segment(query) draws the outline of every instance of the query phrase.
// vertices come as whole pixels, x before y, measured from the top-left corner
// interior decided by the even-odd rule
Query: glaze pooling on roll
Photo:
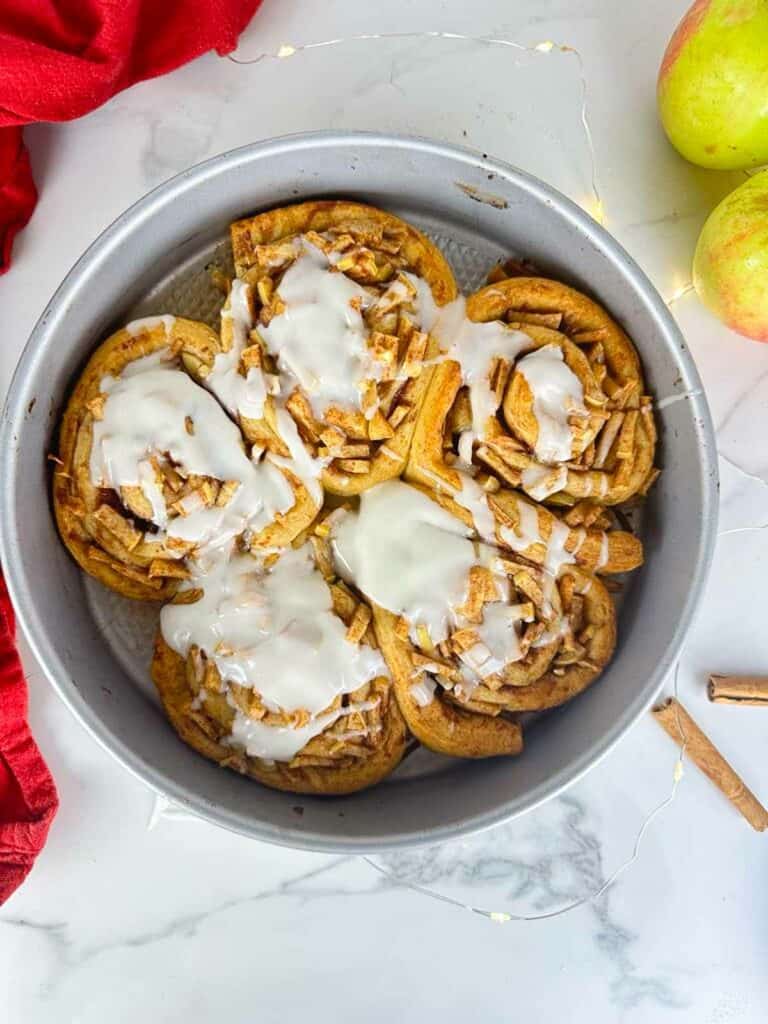
[[[133,337],[137,337],[142,333],[153,329],[158,326],[162,326],[165,332],[166,338],[170,335],[177,318],[169,314],[164,314],[157,316],[151,316],[137,319],[130,322],[126,325],[125,329],[128,334]]]
[[[433,642],[438,643],[447,636],[453,610],[462,605],[466,595],[468,573],[473,565],[488,564],[493,556],[491,549],[472,541],[460,522],[420,491],[398,481],[389,481],[366,492],[361,498],[359,511],[344,516],[333,531],[333,549],[340,574],[355,584],[368,599],[396,614],[404,616],[415,629],[420,625],[426,627]]]
[[[461,490],[455,492],[453,496],[455,501],[469,512],[471,516],[476,529],[481,538],[492,543],[495,538],[495,519],[488,503],[488,496],[478,482],[471,476],[466,473],[461,473]]]
[[[105,378],[102,382],[103,403],[100,418],[94,420],[90,458],[90,473],[93,484],[119,491],[126,487],[139,487],[152,508],[152,523],[171,537],[199,544],[224,544],[247,529],[256,531],[293,506],[292,490],[279,470],[266,463],[257,465],[250,460],[243,449],[240,431],[210,394],[159,354],[155,354],[133,361],[119,379]],[[181,513],[170,519],[161,487],[162,477],[151,461],[167,458],[190,474],[230,484],[232,493],[226,503],[200,501],[181,509]]]
[[[314,564],[308,545],[298,549],[286,551],[270,569],[248,554],[198,563],[187,588],[202,590],[202,595],[195,603],[165,605],[160,616],[163,635],[170,647],[185,658],[193,644],[215,664],[222,682],[256,689],[264,706],[271,712],[307,711],[313,717],[328,707],[338,695],[350,693],[386,670],[380,654],[371,647],[348,642],[344,623],[334,614],[329,588]]]
[[[532,603],[510,603],[510,584],[504,559],[497,549],[469,538],[457,520],[419,490],[391,480],[362,496],[359,512],[345,514],[333,527],[333,551],[340,572],[376,605],[405,620],[411,641],[423,649],[433,649],[459,634],[474,638],[456,651],[459,677],[457,695],[468,700],[478,683],[503,672],[506,666],[525,658],[532,639],[523,646],[521,640],[525,626],[535,620]],[[554,596],[554,578],[535,570],[541,578],[540,603],[550,630],[562,636],[561,621]],[[419,686],[410,692],[417,704],[425,708],[435,690]],[[441,673],[441,657],[435,664],[421,663],[416,674]],[[511,571],[530,575],[533,569],[521,564]],[[481,604],[477,604],[478,579],[483,579]]]
[[[198,560],[186,588],[201,592],[196,602],[165,605],[161,614],[161,632],[168,646],[186,660],[194,649],[217,669],[219,682],[234,713],[229,742],[252,756],[271,761],[289,761],[310,741],[342,717],[370,710],[370,702],[336,706],[340,697],[358,690],[362,685],[387,673],[381,654],[368,645],[349,642],[345,625],[334,612],[329,588],[314,563],[309,546],[286,550],[272,567],[243,553]],[[252,690],[264,715],[273,713],[269,721],[244,713],[230,693],[231,685]],[[200,700],[204,706],[206,690],[200,689]]]
[[[330,405],[337,404],[350,408],[361,409],[361,385],[364,380],[376,377],[378,372],[367,345],[368,333],[361,313],[372,301],[371,295],[361,286],[334,268],[326,254],[303,238],[300,254],[285,272],[276,291],[283,309],[259,330],[282,372],[300,388],[308,398],[316,416],[322,417]]]
[[[462,298],[462,316],[458,327],[446,335],[450,343],[446,358],[456,360],[461,367],[462,379],[469,389],[472,412],[471,442],[480,441],[485,435],[488,422],[497,412],[501,399],[491,387],[488,369],[493,359],[503,359],[513,363],[519,354],[530,347],[530,340],[527,335],[512,329],[498,321],[487,323],[475,323],[467,319],[463,312],[465,303]]]
[[[286,394],[296,385],[307,396],[315,416],[320,420],[332,406],[362,411],[369,420],[377,410],[376,402],[364,402],[367,382],[390,379],[396,358],[391,351],[378,352],[371,345],[371,333],[362,315],[369,309],[382,313],[410,301],[415,293],[431,295],[428,284],[413,274],[403,274],[392,282],[378,299],[338,268],[344,263],[342,253],[332,251],[327,253],[303,236],[295,241],[296,257],[282,276],[276,290],[279,311],[258,329],[287,383]]]
[[[230,349],[218,353],[210,370],[205,377],[204,384],[215,395],[230,414],[255,419],[262,417],[268,392],[268,382],[260,366],[249,366],[245,374],[240,372],[240,365],[245,349],[250,345],[250,333],[253,323],[250,305],[250,286],[246,283],[236,279],[232,283],[227,304],[221,314],[223,327],[226,320],[231,324]]]
[[[288,457],[269,450],[266,458],[273,463],[292,472],[306,488],[312,500],[318,507],[322,502],[321,474],[329,459],[313,456],[299,434],[296,424],[285,408],[285,389],[278,374],[265,373],[260,356],[258,365],[243,365],[246,351],[252,351],[251,333],[254,327],[251,286],[237,278],[232,283],[227,302],[222,312],[222,335],[230,347],[216,356],[212,369],[205,375],[203,383],[222,403],[231,414],[243,420],[259,420],[264,414],[268,395],[273,399],[273,413],[277,434],[288,450]]]
[[[551,464],[565,462],[571,459],[574,436],[570,421],[574,415],[585,419],[588,415],[583,399],[583,387],[579,379],[564,361],[562,347],[550,343],[530,353],[516,363],[515,372],[522,374],[533,396],[533,406],[538,426],[538,433],[534,448],[535,455],[542,462]]]
[[[277,430],[281,439],[289,450],[289,458],[270,453],[269,458],[274,464],[292,470],[306,487],[312,498],[319,506],[322,502],[322,487],[320,482],[323,470],[330,461],[328,457],[314,457],[304,444],[299,433],[296,423],[281,403],[277,402],[274,411]]]
[[[273,449],[277,432],[274,411],[280,405],[296,422],[301,439],[313,458],[324,459],[320,479],[325,492],[351,496],[402,472],[431,370],[434,345],[425,328],[418,296],[427,295],[435,309],[456,297],[456,284],[444,257],[426,237],[394,216],[361,204],[320,200],[271,211],[232,224],[231,232],[237,277],[252,286],[255,323],[250,337],[261,349],[264,366],[281,380],[280,396],[265,403],[263,422],[243,425],[250,435],[260,434]]]
[[[357,705],[344,706],[310,720],[305,726],[291,726],[267,725],[248,717],[236,708],[229,742],[233,747],[240,748],[251,757],[255,757],[267,762],[290,762],[301,749],[340,719],[369,710],[376,706],[375,702],[364,702]],[[340,742],[367,735],[367,730],[355,730],[339,736]]]
[[[524,491],[536,501],[543,501],[552,494],[562,489],[567,479],[567,470],[565,466],[554,467],[534,465],[527,467],[523,470],[521,484]]]
[[[483,621],[475,627],[482,643],[488,652],[488,656],[478,664],[477,673],[483,678],[502,671],[506,664],[517,661],[524,657],[520,642],[520,634],[521,624],[533,622],[533,618],[530,607],[522,605],[507,605],[499,603],[490,603],[483,609]]]

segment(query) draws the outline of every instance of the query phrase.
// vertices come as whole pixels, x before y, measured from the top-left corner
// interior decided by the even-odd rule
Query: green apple
[[[681,21],[667,47],[658,77],[658,105],[664,129],[675,148],[690,161],[703,167],[719,169],[743,169],[768,163],[768,0],[696,0]]]
[[[755,175],[725,198],[709,216],[700,235],[694,256],[693,273],[694,286],[700,298],[721,320],[738,333],[759,341],[768,342],[768,169]]]

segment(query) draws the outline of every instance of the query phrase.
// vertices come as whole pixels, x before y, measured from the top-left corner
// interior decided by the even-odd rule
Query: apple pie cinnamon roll
[[[405,751],[406,731],[372,627],[370,608],[343,583],[327,573],[328,559],[322,555],[325,540],[319,533],[299,547],[259,559],[248,553],[198,571],[163,611],[151,671],[169,719],[181,737],[197,751],[225,766],[253,777],[271,787],[304,793],[333,794],[352,792],[378,782],[396,766]]]
[[[345,201],[317,201],[277,209],[232,224],[231,233],[237,279],[229,308],[239,307],[250,325],[249,345],[243,356],[269,381],[260,415],[251,415],[243,427],[250,438],[314,466],[327,492],[350,496],[402,472],[430,375],[435,347],[426,327],[435,310],[455,298],[456,286],[449,267],[439,250],[419,231],[394,216],[374,208]]]
[[[166,600],[189,574],[189,559],[205,544],[225,545],[242,536],[247,547],[289,542],[314,516],[318,506],[303,507],[299,500],[304,492],[299,476],[290,466],[259,459],[215,397],[185,371],[184,360],[214,363],[220,348],[218,335],[204,324],[168,316],[137,321],[116,332],[95,351],[78,382],[62,419],[53,483],[53,500],[59,531],[66,546],[84,570],[124,596],[148,600]]]
[[[615,638],[615,615],[609,595],[595,577],[573,567],[556,577],[527,559],[513,558],[501,550],[473,539],[461,522],[418,489],[394,480],[374,488],[362,497],[359,510],[340,515],[332,535],[337,570],[372,602],[376,632],[393,678],[398,702],[411,731],[425,746],[448,755],[476,757],[519,753],[523,739],[518,722],[504,714],[537,704],[542,708],[563,702],[594,680],[612,655]]]
[[[450,466],[481,472],[503,487],[522,489],[534,500],[567,507],[583,500],[603,506],[618,505],[646,492],[658,473],[653,466],[656,438],[651,398],[647,395],[637,354],[628,337],[600,306],[572,288],[552,280],[519,276],[497,281],[468,297],[465,320],[458,329],[448,330],[448,358],[434,374],[417,429],[408,470],[412,478],[451,477]]]

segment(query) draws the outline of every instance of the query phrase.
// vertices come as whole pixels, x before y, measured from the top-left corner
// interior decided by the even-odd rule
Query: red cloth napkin
[[[13,238],[30,218],[37,198],[20,126],[37,121],[66,121],[86,114],[120,91],[141,80],[164,74],[212,49],[223,55],[236,49],[238,38],[262,0],[2,0],[0,7],[0,274],[8,269]]]
[[[58,806],[58,798],[55,786],[47,767],[31,735],[26,721],[27,707],[27,690],[21,663],[15,645],[15,623],[12,609],[2,576],[0,576],[0,905],[11,895],[27,875],[46,839],[50,825]]]

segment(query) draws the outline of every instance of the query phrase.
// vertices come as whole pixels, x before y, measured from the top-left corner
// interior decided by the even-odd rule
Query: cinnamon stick
[[[668,734],[679,746],[684,747],[688,757],[706,775],[740,812],[754,829],[761,832],[768,829],[768,812],[749,789],[735,771],[706,736],[681,704],[674,698],[670,698],[652,712],[655,718]]]
[[[739,704],[768,707],[768,677],[744,676],[731,676],[711,675],[709,681],[708,692],[710,700],[717,703],[732,704]]]

